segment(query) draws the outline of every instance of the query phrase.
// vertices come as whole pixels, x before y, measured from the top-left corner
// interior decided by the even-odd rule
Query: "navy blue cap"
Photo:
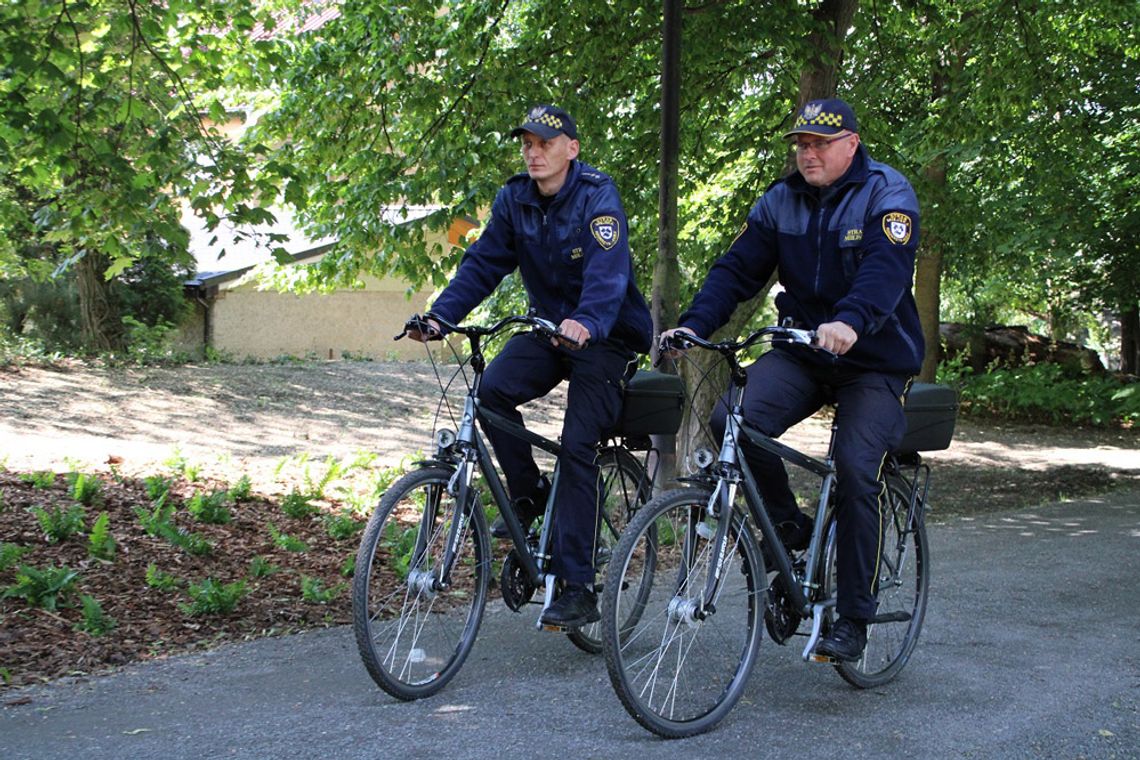
[[[538,105],[529,110],[525,118],[524,123],[511,131],[510,136],[514,138],[524,132],[530,132],[536,134],[545,139],[550,139],[560,134],[564,134],[573,139],[577,140],[576,126],[572,117],[564,110],[552,105]]]
[[[804,104],[797,116],[792,129],[784,134],[785,139],[797,134],[805,134],[821,136],[832,136],[845,131],[858,132],[857,124],[854,112],[850,106],[841,99],[832,98],[812,100]]]

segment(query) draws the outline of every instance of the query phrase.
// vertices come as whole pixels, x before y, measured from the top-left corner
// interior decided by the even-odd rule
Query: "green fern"
[[[109,530],[109,512],[102,512],[92,525],[88,538],[88,554],[94,558],[106,561],[113,560],[116,549],[116,542]]]

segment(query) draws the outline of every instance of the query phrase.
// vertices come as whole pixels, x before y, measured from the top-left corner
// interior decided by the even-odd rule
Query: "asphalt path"
[[[533,614],[514,615],[497,602],[490,606],[472,655],[456,679],[437,696],[416,703],[398,703],[373,685],[358,658],[350,628],[340,628],[225,647],[130,667],[107,676],[67,680],[0,693],[0,759],[59,758],[511,758],[803,758],[1140,758],[1140,491],[1132,491],[970,519],[931,520],[933,570],[929,610],[919,646],[903,675],[885,687],[860,692],[845,684],[829,666],[804,664],[797,657],[802,638],[783,648],[765,639],[745,696],[723,723],[708,735],[670,742],[650,735],[627,716],[610,687],[602,657],[581,653],[561,635],[533,631]]]

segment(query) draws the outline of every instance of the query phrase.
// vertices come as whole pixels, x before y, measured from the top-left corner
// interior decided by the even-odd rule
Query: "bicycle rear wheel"
[[[486,599],[490,561],[488,530],[481,509],[458,510],[456,498],[447,490],[453,470],[441,467],[418,470],[402,477],[387,490],[364,532],[357,555],[353,587],[353,620],[358,650],[370,675],[381,688],[398,699],[412,700],[430,696],[442,688],[458,671],[473,645],[481,620]],[[453,521],[459,516],[460,524],[455,546],[456,558],[445,584],[440,582],[440,572]]]
[[[918,641],[927,605],[930,567],[929,552],[921,503],[916,509],[914,519],[908,522],[910,486],[900,478],[888,476],[885,500],[883,548],[878,577],[878,604],[875,618],[868,627],[866,648],[858,661],[837,663],[836,667],[841,677],[858,688],[869,688],[884,684],[894,679],[907,663]],[[825,592],[828,597],[834,595],[836,587],[836,542],[833,529],[828,543]]]
[[[715,539],[718,522],[705,512],[713,491],[706,488],[687,488],[666,492],[642,508],[620,540],[607,572],[602,605],[602,633],[609,678],[624,707],[642,726],[659,735],[671,738],[698,734],[714,727],[739,699],[755,661],[761,637],[765,567],[754,538],[740,513],[733,512],[715,599],[702,600],[710,573],[716,572]],[[631,591],[649,583],[647,600],[641,601]],[[630,606],[642,608],[638,615],[630,615]]]
[[[597,545],[595,551],[595,565],[598,582],[595,587],[602,587],[605,572],[622,533],[638,510],[648,501],[651,489],[647,473],[638,460],[627,449],[612,447],[600,451],[598,456],[601,511]],[[566,634],[574,644],[586,652],[596,654],[602,652],[601,626],[599,621],[570,631]],[[630,615],[640,615],[649,591],[648,576],[643,576],[639,586],[629,590],[632,599],[640,599],[641,607],[631,604],[628,608]]]

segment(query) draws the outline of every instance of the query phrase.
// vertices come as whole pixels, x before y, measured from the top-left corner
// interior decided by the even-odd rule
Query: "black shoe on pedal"
[[[866,624],[844,617],[839,617],[829,635],[818,642],[815,648],[815,653],[829,657],[834,660],[847,662],[858,660],[861,656],[867,641]]]
[[[540,620],[543,625],[556,626],[570,628],[578,627],[601,620],[596,594],[582,584],[567,584],[560,596],[544,611]]]

